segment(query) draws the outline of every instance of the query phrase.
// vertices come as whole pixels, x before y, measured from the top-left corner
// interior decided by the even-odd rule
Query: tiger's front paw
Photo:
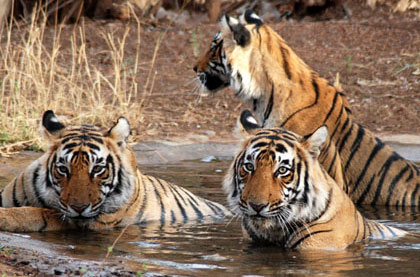
[[[68,228],[67,224],[60,219],[61,214],[56,210],[33,207],[14,207],[12,208],[0,208],[0,231],[19,232],[25,232],[57,230],[67,229]]]

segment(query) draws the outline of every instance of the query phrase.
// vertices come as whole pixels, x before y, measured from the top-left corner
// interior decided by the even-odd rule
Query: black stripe
[[[12,194],[13,204],[14,207],[21,207],[21,205],[17,198],[16,192],[17,182],[17,178],[15,178],[13,185],[13,190]]]
[[[158,178],[156,178],[154,179],[158,182],[162,189],[166,197],[167,195],[168,197],[167,187],[161,182],[162,180]]]
[[[201,219],[203,218],[203,215],[199,208],[198,209],[199,203],[195,200],[196,196],[192,195],[189,191],[184,189],[185,188],[179,187],[178,188],[185,192],[188,197],[188,199],[187,199],[189,203],[194,210],[198,218]]]
[[[399,181],[407,170],[409,170],[409,165],[406,165],[393,179],[391,183],[388,188],[388,194],[386,202],[386,206],[389,206],[391,199],[396,183],[400,182]]]
[[[280,47],[281,52],[283,60],[283,67],[286,74],[289,80],[291,80],[292,76],[291,75],[289,63],[286,57],[289,54],[287,49],[283,47]]]
[[[221,208],[219,207],[214,203],[208,200],[206,200],[204,201],[207,206],[212,210],[214,214],[219,215],[225,216],[225,214]]]
[[[331,202],[332,189],[330,189],[328,193],[327,202],[324,209],[317,217],[312,220],[312,222],[314,222],[321,218],[325,213],[329,210]]]
[[[340,140],[340,145],[339,145],[337,150],[340,152],[341,152],[344,145],[346,141],[351,134],[353,126],[353,125],[354,124],[350,123],[350,119],[348,116],[340,131],[340,134],[344,134],[343,133],[346,129],[349,124],[350,124],[350,128],[349,129],[344,136],[342,136],[337,142],[337,144]]]
[[[267,146],[269,143],[267,142],[259,142],[254,145],[252,145],[252,148],[258,148]]]
[[[252,241],[257,242],[261,241],[261,240],[256,233],[252,231],[251,227],[249,225],[248,221],[246,217],[243,217],[242,224],[247,233],[252,240]]]
[[[172,208],[170,212],[171,214],[171,224],[174,224],[176,221],[176,217],[173,209]]]
[[[136,216],[136,223],[141,223],[142,218],[144,213],[144,211],[147,205],[148,197],[146,186],[144,184],[145,181],[148,181],[144,179],[146,178],[141,177],[139,177],[143,179],[141,180],[140,180],[143,185],[143,187],[141,188],[140,186],[139,190],[139,193],[144,193],[143,201],[140,206],[138,214]],[[141,189],[145,190],[143,192],[141,191],[140,190]]]
[[[338,96],[338,94],[339,93],[335,92],[334,98],[330,109],[327,114],[326,117],[325,117],[322,125],[324,125],[327,121],[331,115],[335,107]]]
[[[356,224],[356,229],[357,231],[352,243],[356,243],[357,241],[358,236],[360,232],[359,220],[358,215],[359,217],[359,212],[355,209],[355,219],[357,226]]]
[[[80,143],[70,143],[65,145],[64,144],[63,150],[73,149],[74,148],[80,145]]]
[[[407,191],[405,191],[401,202],[402,211],[405,212],[405,208],[406,204],[404,203],[406,203]]]
[[[359,125],[357,125],[358,127],[356,138],[353,142],[352,147],[351,145],[350,155],[346,163],[344,171],[345,170],[346,172],[354,156],[358,151],[360,148],[361,143],[365,134],[364,128]]]
[[[334,155],[332,160],[328,169],[328,173],[331,173],[332,167],[334,166],[338,153],[335,149],[334,151]]]
[[[386,161],[380,170],[381,175],[382,175],[380,180],[378,181],[377,186],[374,197],[371,203],[371,205],[376,205],[376,203],[378,199],[381,194],[381,191],[384,184],[384,180],[386,177],[389,171],[389,169],[395,161],[401,160],[400,159],[400,157],[394,153],[386,160]]]
[[[374,226],[380,234],[381,235],[381,239],[384,239],[385,237],[385,235],[382,229],[382,226],[375,222],[372,222]]]
[[[339,126],[341,126],[341,124],[338,124],[341,119],[343,112],[344,108],[342,107],[341,106],[340,112],[334,124],[335,126],[334,130],[331,133],[330,139],[332,140],[336,133],[336,130],[337,132]]]
[[[272,86],[271,93],[268,104],[267,105],[264,113],[264,117],[262,125],[264,128],[266,120],[268,119],[272,111],[273,107],[274,86],[273,84]]]
[[[24,197],[23,202],[23,206],[27,205],[28,203],[27,192],[26,194],[25,183],[24,175],[22,172],[21,179],[21,183],[22,189],[23,199]]]
[[[376,174],[372,175],[372,176],[370,180],[366,186],[363,192],[357,200],[357,205],[358,205],[362,204],[367,195],[376,176]],[[355,191],[355,187],[354,186],[353,191]]]
[[[370,153],[369,157],[366,162],[363,169],[358,177],[356,182],[355,182],[353,187],[353,191],[357,191],[356,190],[360,183],[363,179],[372,161],[380,150],[384,147],[384,145],[381,141],[377,139],[377,143]]]
[[[100,149],[100,147],[95,144],[89,142],[85,144],[87,145],[87,146],[95,150],[99,151]]]
[[[48,208],[50,207],[46,205],[46,203],[42,197],[40,192],[38,186],[39,171],[40,171],[42,166],[41,165],[37,165],[39,166],[34,170],[32,177],[32,186],[35,193],[35,195],[36,199],[40,202],[41,206],[41,207]]]
[[[160,222],[162,226],[165,225],[165,213],[166,213],[163,201],[160,194],[157,189],[156,185],[155,184],[156,179],[151,179],[153,178],[149,177],[150,182],[154,189],[155,195],[158,200],[160,204],[161,211],[160,212]]]
[[[316,84],[316,80],[313,76],[312,83],[315,94],[315,99],[313,103],[305,107],[301,108],[293,113],[282,123],[280,127],[284,127],[287,123],[292,117],[306,109],[308,109],[316,105],[318,101],[319,96],[319,92],[317,82]]]
[[[2,198],[3,198],[2,193],[3,195],[3,189],[1,189],[0,192],[0,207],[3,207]]]
[[[169,185],[169,189],[172,193],[174,197],[176,203],[183,217],[184,224],[188,219],[188,215],[187,215],[185,210],[178,197],[177,194],[180,195],[176,192],[176,188],[172,187],[174,186]]]
[[[48,222],[43,213],[42,214],[43,225],[39,229],[38,231],[43,231],[47,228],[48,224]]]
[[[417,183],[415,188],[412,194],[411,195],[411,205],[412,207],[416,206],[416,195],[420,187],[420,184],[418,183]]]
[[[383,225],[383,227],[384,227],[391,233],[393,237],[394,237],[398,236],[396,234],[392,229],[392,228],[386,225]]]
[[[329,229],[327,230],[321,230],[317,231],[307,234],[303,237],[301,238],[290,247],[292,249],[294,249],[304,242],[307,238],[312,237],[317,234],[322,233],[330,232],[333,230]]]

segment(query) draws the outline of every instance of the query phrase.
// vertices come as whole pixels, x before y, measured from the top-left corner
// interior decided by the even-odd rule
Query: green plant
[[[202,36],[198,35],[197,32],[197,28],[194,28],[193,32],[192,30],[191,38],[190,40],[193,52],[193,54],[195,57],[199,57],[200,55],[200,45],[202,40]]]
[[[353,65],[352,64],[352,58],[350,54],[347,58],[346,64],[347,74],[351,74]]]

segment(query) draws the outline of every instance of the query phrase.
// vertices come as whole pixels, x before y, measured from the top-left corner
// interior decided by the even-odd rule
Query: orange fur
[[[420,206],[420,170],[415,164],[402,158],[388,146],[384,144],[369,131],[355,122],[347,100],[341,90],[329,84],[327,80],[321,77],[302,61],[285,41],[268,25],[247,15],[253,22],[248,22],[246,13],[240,21],[226,16],[222,22],[222,34],[219,40],[223,45],[223,53],[226,57],[225,67],[229,69],[230,84],[240,99],[250,104],[263,128],[284,127],[304,137],[323,125],[327,125],[329,132],[328,140],[321,151],[320,161],[329,174],[350,196],[352,200],[358,204],[397,206]],[[211,70],[213,60],[200,60],[197,64],[197,75],[204,75]],[[214,69],[212,80],[216,80]],[[207,87],[208,83],[201,83]],[[218,88],[210,91],[216,92]]]

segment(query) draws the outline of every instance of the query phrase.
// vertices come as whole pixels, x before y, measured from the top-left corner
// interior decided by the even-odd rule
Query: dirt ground
[[[304,61],[332,83],[339,72],[342,86],[351,104],[356,120],[378,134],[403,133],[420,134],[420,74],[419,70],[420,56],[420,19],[412,14],[393,14],[388,7],[382,7],[372,12],[368,7],[355,4],[350,9],[353,15],[350,19],[314,22],[309,18],[300,22],[292,21],[279,22],[272,25],[304,60]],[[200,135],[205,135],[212,139],[229,138],[237,117],[246,106],[235,99],[233,91],[229,88],[207,97],[200,98],[197,93],[192,91],[193,85],[189,83],[194,77],[192,65],[196,59],[190,37],[194,31],[202,38],[201,51],[207,47],[212,36],[218,29],[217,25],[198,24],[194,26],[176,27],[169,32],[163,43],[156,67],[158,80],[149,103],[144,110],[144,140],[184,138]],[[152,47],[158,34],[154,31],[149,31],[143,39]],[[152,50],[142,48],[148,53]],[[417,63],[417,69],[412,65]]]
[[[322,76],[333,82],[338,72],[342,86],[350,102],[357,121],[379,135],[401,133],[420,134],[420,20],[417,14],[412,13],[398,14],[392,13],[390,7],[380,7],[373,11],[361,1],[349,1],[348,7],[352,14],[350,18],[326,21],[313,21],[313,18],[305,18],[301,21],[284,21],[271,24],[303,59],[310,66]],[[202,52],[209,44],[212,37],[218,30],[218,24],[196,23],[198,24],[180,24],[171,28],[164,39],[155,65],[156,75],[155,87],[144,110],[143,127],[138,131],[143,140],[163,139],[168,140],[195,140],[206,137],[212,140],[229,139],[237,117],[246,106],[235,99],[233,91],[229,88],[207,97],[201,97],[193,90],[194,84],[190,81],[195,77],[191,67],[197,58],[193,54],[197,48]],[[143,45],[143,54],[148,57],[152,55],[159,30],[146,25],[142,36]],[[201,40],[200,47],[194,47],[194,33],[196,42]],[[146,63],[144,68],[147,74]]]
[[[390,7],[382,6],[373,11],[365,5],[365,1],[349,1],[348,6],[352,17],[323,21],[316,21],[308,17],[300,21],[292,20],[270,23],[284,38],[305,62],[331,82],[335,79],[336,74],[340,73],[340,80],[346,94],[350,101],[356,120],[378,134],[393,134],[397,133],[420,134],[420,21],[418,14],[409,12],[402,14],[392,13]],[[195,91],[193,65],[198,56],[209,44],[212,37],[218,30],[218,24],[204,24],[205,16],[197,14],[170,27],[163,38],[153,71],[154,87],[150,94],[138,96],[145,101],[142,119],[138,119],[142,126],[133,131],[144,141],[159,140],[191,141],[220,140],[232,140],[231,133],[237,117],[246,106],[235,99],[233,91],[226,89],[213,95],[202,97]],[[95,21],[85,20],[88,47],[93,62],[97,62],[105,72],[112,69],[99,31],[111,31],[122,35],[124,26],[131,26],[130,36],[135,37],[137,23],[116,21]],[[142,28],[140,72],[138,79],[142,92],[148,76],[157,40],[165,29],[167,25],[145,23]],[[29,265],[33,254],[23,251],[21,255],[17,252],[11,257],[0,252],[0,272],[4,272],[7,276],[34,275],[40,274]],[[134,55],[136,47],[136,39],[127,41],[126,53],[128,59]],[[69,25],[63,30],[70,34],[75,26]]]
[[[347,7],[352,16],[328,20],[318,21],[311,17],[306,17],[299,21],[294,19],[268,23],[276,29],[305,62],[322,76],[333,82],[338,72],[342,86],[351,104],[356,120],[377,134],[403,133],[420,134],[420,20],[418,12],[393,13],[391,7],[381,5],[372,11],[366,4],[364,0],[348,1]],[[176,22],[168,27],[168,21],[142,21],[140,50],[139,73],[137,77],[139,95],[137,101],[144,101],[142,115],[134,124],[133,134],[143,141],[165,140],[186,141],[231,140],[231,133],[240,112],[247,107],[236,99],[232,90],[227,88],[215,94],[201,98],[196,90],[195,75],[192,68],[199,55],[208,47],[213,36],[219,29],[218,24],[208,24],[205,13],[196,13],[191,15],[181,15]],[[126,65],[128,70],[133,67],[137,43],[137,26],[135,21],[101,20],[84,20],[88,59],[105,75],[113,74],[113,67],[107,46],[102,34],[111,32],[117,37],[122,37],[126,26],[130,28],[125,50]],[[70,41],[75,25],[67,25],[63,31],[62,52],[72,52]],[[157,42],[161,36],[162,40],[152,71],[153,57]],[[52,26],[46,33],[46,37],[54,34]]]

